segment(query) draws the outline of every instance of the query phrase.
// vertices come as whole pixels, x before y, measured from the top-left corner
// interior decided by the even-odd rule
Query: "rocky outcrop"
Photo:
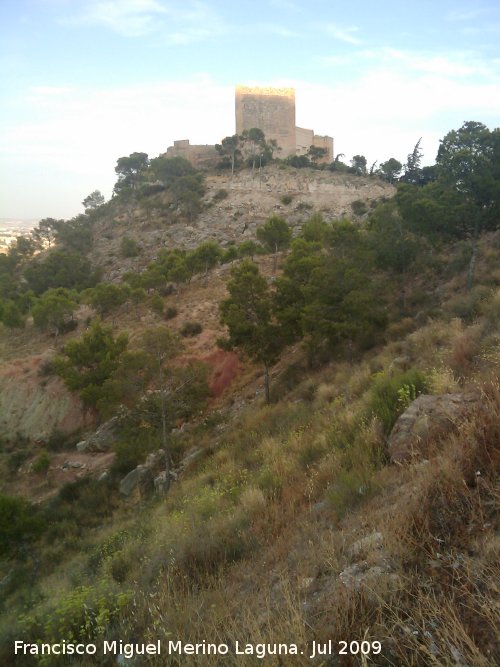
[[[35,441],[45,441],[56,431],[63,434],[70,434],[91,426],[94,420],[93,416],[84,410],[82,403],[76,395],[69,392],[59,378],[43,374],[43,368],[54,352],[15,360],[0,366],[0,429],[2,436],[8,440],[20,437]]]
[[[155,492],[163,494],[168,490],[169,480],[167,480],[166,467],[166,455],[164,449],[160,449],[148,456],[145,463],[138,466],[126,475],[122,480],[120,484],[120,493],[127,498],[137,496],[142,499],[149,497]]]
[[[77,443],[76,448],[79,452],[86,452],[90,453],[101,452],[109,452],[113,444],[117,441],[119,432],[119,427],[122,419],[122,415],[117,415],[103,424],[91,435],[88,438]]]
[[[392,462],[402,463],[426,454],[430,446],[449,433],[459,425],[465,419],[478,409],[481,403],[479,394],[473,393],[469,394],[447,394],[436,396],[422,394],[414,400],[396,422],[388,439],[388,450]]]
[[[180,475],[195,464],[204,454],[205,450],[201,448],[192,448],[186,455],[177,468],[170,470],[167,475],[167,463],[165,451],[161,449],[154,453],[148,455],[145,464],[139,465],[125,476],[120,483],[120,493],[127,498],[138,498],[143,499],[148,497],[155,493],[158,495],[166,495],[172,481],[177,480]]]

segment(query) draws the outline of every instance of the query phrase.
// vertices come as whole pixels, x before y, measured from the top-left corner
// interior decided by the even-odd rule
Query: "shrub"
[[[10,557],[16,554],[23,544],[36,538],[42,531],[44,527],[43,523],[30,503],[22,498],[7,496],[0,493],[0,557]]]
[[[376,416],[382,424],[385,434],[389,434],[398,417],[415,398],[427,389],[427,377],[420,371],[416,369],[411,369],[405,372],[393,376],[383,373],[376,376],[370,391],[369,406],[369,413]]]
[[[362,216],[366,213],[368,209],[367,208],[366,203],[361,200],[356,200],[352,202],[351,203],[351,208],[354,214],[358,216]]]
[[[46,450],[42,450],[33,464],[32,468],[33,472],[38,473],[46,473],[50,466],[50,456]]]
[[[214,195],[212,199],[213,202],[216,202],[221,201],[227,198],[229,194],[227,190],[223,189],[219,189]]]
[[[203,329],[201,323],[197,322],[187,322],[182,328],[180,332],[183,337],[193,337],[201,333]]]
[[[166,308],[164,315],[165,319],[168,320],[175,318],[178,314],[178,309],[174,306],[170,306]]]
[[[293,197],[290,195],[285,195],[281,197],[281,203],[286,206],[287,205],[291,204],[292,200],[293,202]]]
[[[152,311],[159,316],[163,316],[164,306],[164,302],[162,298],[159,294],[154,294],[150,301],[150,306]]]
[[[128,237],[123,237],[121,241],[120,250],[123,257],[127,258],[132,257],[136,257],[140,252],[140,247],[135,240]]]
[[[473,321],[480,313],[483,309],[485,303],[491,295],[491,291],[486,286],[478,285],[472,289],[466,294],[459,294],[448,301],[445,307],[448,312],[454,317],[459,317],[467,322]]]
[[[86,641],[90,642],[104,635],[111,624],[130,600],[130,593],[117,593],[110,589],[109,585],[100,583],[93,587],[82,586],[63,594],[56,602],[55,607],[48,612],[44,609],[34,614],[21,617],[21,626],[29,636],[38,637],[50,643],[55,643],[64,640],[71,642]],[[54,657],[50,656],[50,661],[40,661],[42,665],[54,665]]]

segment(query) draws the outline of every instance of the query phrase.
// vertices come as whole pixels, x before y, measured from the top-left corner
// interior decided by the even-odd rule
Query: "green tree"
[[[84,207],[86,213],[92,212],[94,211],[105,203],[105,198],[99,190],[96,190],[91,193],[83,200],[82,204]]]
[[[63,246],[66,251],[84,254],[88,253],[92,247],[93,243],[92,230],[92,219],[85,215],[80,215],[59,225],[57,231],[56,241],[59,246]]]
[[[272,216],[265,224],[257,229],[257,238],[268,250],[274,254],[274,271],[276,270],[277,262],[277,253],[287,248],[290,244],[292,236],[291,229],[283,218],[276,216]]]
[[[492,132],[482,123],[467,120],[458,130],[451,130],[441,141],[436,162],[438,179],[459,195],[463,207],[468,210],[466,233],[471,242],[471,257],[467,278],[467,289],[472,289],[474,271],[477,258],[479,236],[486,229],[496,229],[499,223],[500,199],[500,183],[498,162],[500,157],[499,131]]]
[[[385,180],[390,183],[393,183],[397,178],[401,172],[403,167],[399,161],[394,158],[390,158],[389,160],[380,164],[379,172],[383,178]]]
[[[253,261],[254,255],[258,253],[259,247],[253,240],[249,239],[239,244],[238,249],[238,253],[239,257],[250,257]]]
[[[231,170],[231,174],[233,177],[235,168],[239,165],[239,161],[242,156],[240,146],[240,138],[237,134],[225,137],[221,142],[221,144],[216,144],[215,147],[217,151],[222,158],[221,167],[230,166]]]
[[[165,384],[165,370],[164,365],[166,361],[176,356],[180,350],[180,344],[178,338],[169,330],[164,327],[159,327],[147,330],[143,335],[142,340],[142,346],[147,352],[149,356],[151,372],[156,376],[156,380],[159,392],[161,423],[161,439],[162,445],[166,454],[166,475],[167,485],[169,484],[170,476],[170,461],[168,453],[168,445],[167,428],[168,424],[167,407],[167,388]]]
[[[413,184],[417,184],[420,182],[421,174],[421,161],[422,157],[421,142],[422,138],[420,138],[416,144],[412,152],[407,157],[407,161],[404,167],[404,173],[401,179],[404,182]]]
[[[88,303],[103,317],[115,310],[126,302],[130,294],[130,288],[127,286],[121,286],[110,283],[99,283],[97,286],[86,291],[83,296],[83,300]]]
[[[311,145],[308,150],[307,155],[313,165],[317,166],[326,156],[328,152],[326,148],[317,146]]]
[[[118,367],[120,358],[127,347],[128,339],[127,334],[120,334],[115,340],[111,327],[104,327],[99,320],[95,320],[88,331],[84,333],[80,339],[69,341],[64,348],[64,356],[54,358],[54,372],[61,377],[69,389],[78,392],[85,406],[94,409],[103,395],[103,386],[105,382]]]
[[[118,176],[118,180],[115,185],[114,189],[117,194],[126,189],[137,190],[144,174],[149,164],[148,154],[140,152],[135,152],[126,157],[122,157],[117,160],[115,171]]]
[[[275,320],[273,313],[273,299],[265,279],[260,275],[257,265],[249,260],[243,260],[240,264],[232,268],[230,281],[226,285],[230,296],[220,304],[220,320],[228,329],[228,338],[219,342],[223,347],[240,349],[256,361],[263,364],[265,373],[265,393],[266,401],[270,402],[270,384],[269,371],[271,366],[278,360],[285,342],[279,325]]]
[[[6,326],[10,328],[23,328],[25,325],[25,320],[17,304],[12,300],[5,300],[0,302],[0,321]]]
[[[49,331],[55,334],[56,339],[64,329],[69,320],[73,318],[73,314],[77,306],[77,295],[75,291],[71,291],[64,288],[48,289],[36,302],[32,310],[34,325],[44,331]]]
[[[36,258],[24,269],[24,275],[29,287],[36,294],[40,295],[48,289],[62,287],[80,290],[92,286],[97,281],[98,275],[92,271],[90,262],[79,254],[62,250],[55,249],[43,257]]]
[[[357,175],[367,175],[367,160],[365,156],[361,155],[354,155],[351,161],[351,172]]]
[[[40,220],[36,228],[33,230],[32,235],[36,243],[42,247],[48,246],[49,250],[56,239],[58,231],[65,220],[50,218],[51,217]]]
[[[369,223],[370,240],[375,250],[377,263],[380,268],[400,274],[406,273],[415,259],[417,252],[417,244],[415,239],[408,229],[408,225],[399,212],[397,203],[394,199],[378,205],[370,216]]]
[[[206,277],[209,270],[215,267],[220,261],[222,254],[222,250],[218,243],[211,241],[205,241],[187,256],[187,265],[193,273],[203,272]]]

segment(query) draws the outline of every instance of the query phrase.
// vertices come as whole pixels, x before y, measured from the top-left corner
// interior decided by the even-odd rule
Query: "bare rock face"
[[[436,396],[422,394],[414,400],[396,422],[388,439],[388,448],[391,461],[395,463],[402,463],[419,456],[424,455],[429,446],[458,427],[460,423],[480,407],[481,402],[479,394],[447,394]]]
[[[21,436],[33,441],[46,441],[54,431],[69,434],[92,425],[94,418],[84,408],[78,397],[68,391],[61,379],[52,375],[44,376],[42,372],[43,366],[51,357],[50,351],[45,354],[10,361],[0,366],[0,430],[6,439],[15,438]]]

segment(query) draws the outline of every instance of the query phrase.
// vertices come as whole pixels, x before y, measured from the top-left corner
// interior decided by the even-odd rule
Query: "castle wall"
[[[245,129],[258,128],[263,131],[267,139],[274,139],[280,148],[279,157],[285,157],[296,154],[295,109],[295,90],[288,88],[279,89],[271,88],[237,86],[235,102],[236,122],[236,133],[241,134]]]
[[[178,156],[187,159],[195,167],[199,169],[207,169],[215,167],[218,164],[220,157],[216,150],[214,145],[191,145],[188,139],[174,141],[174,145],[167,148],[166,156],[170,158]]]

